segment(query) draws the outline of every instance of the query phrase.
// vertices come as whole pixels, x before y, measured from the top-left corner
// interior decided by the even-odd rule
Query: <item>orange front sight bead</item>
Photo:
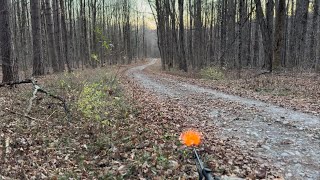
[[[188,130],[184,132],[180,135],[180,140],[183,141],[181,142],[187,146],[198,146],[201,142],[201,137],[200,133],[194,130]]]

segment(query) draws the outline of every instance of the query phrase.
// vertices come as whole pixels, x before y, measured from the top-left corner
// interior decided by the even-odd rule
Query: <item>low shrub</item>
[[[208,67],[201,69],[200,72],[201,77],[205,79],[216,80],[221,80],[225,78],[225,76],[223,72],[218,68],[214,67]]]

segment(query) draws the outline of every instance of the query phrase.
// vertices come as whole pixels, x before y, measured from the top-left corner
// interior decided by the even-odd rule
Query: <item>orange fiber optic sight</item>
[[[212,171],[208,168],[205,167],[200,157],[195,148],[195,147],[199,145],[201,141],[201,134],[198,132],[194,130],[187,130],[181,134],[180,139],[182,142],[184,144],[189,147],[193,147],[194,158],[195,158],[197,168],[199,175],[199,180],[204,180],[202,179],[209,180],[219,180],[221,179],[213,175]]]

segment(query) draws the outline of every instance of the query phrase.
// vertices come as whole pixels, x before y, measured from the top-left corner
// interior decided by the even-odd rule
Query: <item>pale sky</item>
[[[141,12],[145,12],[146,22],[146,26],[150,28],[151,29],[156,29],[156,24],[153,17],[152,12],[149,5],[148,0],[131,0],[134,2],[135,1],[137,4],[137,10]]]

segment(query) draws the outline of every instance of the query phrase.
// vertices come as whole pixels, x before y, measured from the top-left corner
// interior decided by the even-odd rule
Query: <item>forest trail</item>
[[[156,63],[157,59],[153,59],[147,64],[132,68],[127,71],[127,75],[132,78],[137,83],[161,98],[171,99],[184,106],[190,108],[204,116],[210,117],[213,124],[220,130],[216,134],[222,139],[229,139],[241,147],[246,151],[250,151],[263,162],[272,164],[283,172],[285,179],[320,179],[320,117],[300,112],[287,109],[271,104],[227,94],[218,91],[187,83],[181,82],[143,71],[147,67]]]

